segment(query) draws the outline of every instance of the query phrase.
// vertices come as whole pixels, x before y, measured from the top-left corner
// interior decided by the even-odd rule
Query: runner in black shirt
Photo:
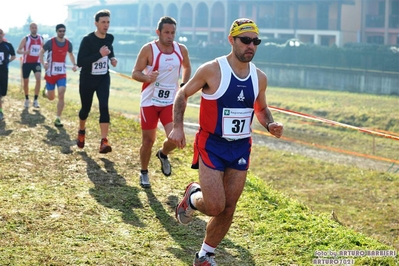
[[[4,114],[3,116],[2,102],[2,98],[6,96],[8,89],[8,72],[9,74],[8,67],[9,63],[15,59],[16,58],[15,51],[11,43],[8,43],[4,38],[4,32],[1,28],[0,31],[0,121],[3,120]]]
[[[83,148],[85,143],[85,136],[86,120],[89,115],[92,105],[94,92],[96,92],[99,103],[100,118],[99,119],[101,135],[100,153],[107,153],[113,151],[107,140],[110,120],[108,103],[110,90],[109,62],[115,68],[117,64],[117,60],[114,56],[113,48],[112,44],[114,39],[113,35],[107,33],[110,23],[110,11],[106,10],[99,10],[95,16],[95,24],[97,28],[95,32],[90,33],[84,37],[80,45],[77,60],[78,67],[81,67],[79,90],[81,102],[81,108],[79,114],[79,127],[77,145],[79,148]]]

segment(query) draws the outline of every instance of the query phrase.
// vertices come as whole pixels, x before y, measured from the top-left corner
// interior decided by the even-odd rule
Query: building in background
[[[138,42],[142,43],[156,37],[154,31],[160,17],[167,15],[174,17],[178,23],[178,40],[192,44],[206,45],[225,44],[231,22],[237,17],[247,17],[253,19],[259,25],[261,38],[288,40],[294,38],[301,42],[327,46],[335,45],[340,47],[349,42],[375,43],[389,45],[399,45],[399,0],[254,0],[91,0],[82,0],[68,5],[68,18],[66,22],[70,35],[81,38],[85,34],[94,28],[94,15],[99,9],[106,8],[111,11],[112,32],[120,42]]]
[[[361,42],[370,43],[382,44],[387,45],[399,45],[399,0],[358,0],[361,4],[361,12],[362,16],[361,27]]]

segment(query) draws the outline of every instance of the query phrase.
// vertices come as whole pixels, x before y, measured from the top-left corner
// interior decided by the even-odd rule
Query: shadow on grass
[[[1,120],[0,123],[0,136],[6,136],[10,135],[13,131],[14,130],[6,129],[6,122],[3,120]]]
[[[143,206],[138,196],[139,191],[137,188],[128,186],[124,177],[118,174],[114,166],[114,162],[104,158],[100,158],[104,163],[105,172],[95,160],[88,156],[86,152],[79,152],[83,159],[87,164],[87,173],[88,177],[93,183],[95,187],[89,190],[90,195],[97,200],[98,203],[108,208],[116,209],[121,212],[124,222],[139,227],[146,227],[140,220],[138,216],[134,213],[134,209],[143,208]]]
[[[69,135],[63,127],[54,128],[47,125],[43,125],[45,126],[43,127],[47,129],[46,139],[44,141],[46,144],[54,146],[59,146],[61,150],[61,153],[65,154],[69,154],[73,152],[71,148],[71,147],[75,145],[75,142],[71,140]]]
[[[20,124],[26,125],[30,127],[35,127],[39,124],[43,124],[45,121],[45,116],[42,115],[40,111],[41,110],[35,109],[33,110],[33,114],[31,113],[29,113],[29,108],[24,108],[20,116],[21,118]]]
[[[193,261],[195,253],[200,250],[203,241],[205,228],[206,228],[206,222],[200,219],[194,217],[193,221],[187,226],[179,225],[174,215],[176,206],[178,205],[178,198],[175,196],[169,196],[166,203],[170,208],[170,210],[166,210],[154,194],[151,189],[145,189],[150,206],[156,214],[157,218],[166,230],[175,241],[177,243],[181,246],[181,249],[171,247],[167,248],[175,257],[181,260],[187,265],[191,265]],[[249,251],[243,247],[234,243],[225,237],[217,249],[216,260],[220,262],[223,261],[223,265],[255,265],[255,264]],[[232,256],[222,245],[231,248],[229,249],[235,248],[240,257]],[[197,243],[195,247],[189,246],[193,243]],[[173,216],[169,214],[173,212]]]

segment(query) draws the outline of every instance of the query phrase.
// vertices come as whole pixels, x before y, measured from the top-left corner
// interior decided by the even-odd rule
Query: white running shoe
[[[160,160],[161,164],[161,169],[164,175],[166,176],[170,176],[171,174],[171,166],[167,156],[164,159],[161,155],[161,150],[158,150],[156,157]]]
[[[140,186],[144,188],[150,188],[151,186],[149,179],[148,173],[140,173]]]
[[[40,108],[40,106],[37,100],[34,100],[33,103],[33,107],[38,108]]]
[[[24,103],[24,107],[27,108],[29,108],[30,103],[29,99],[26,99]]]

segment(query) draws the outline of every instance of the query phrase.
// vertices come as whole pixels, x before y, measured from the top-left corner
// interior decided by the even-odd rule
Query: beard
[[[245,53],[240,53],[236,51],[234,53],[236,57],[239,61],[244,63],[249,62],[251,62],[255,54],[254,52],[252,55],[249,55],[244,52]]]

